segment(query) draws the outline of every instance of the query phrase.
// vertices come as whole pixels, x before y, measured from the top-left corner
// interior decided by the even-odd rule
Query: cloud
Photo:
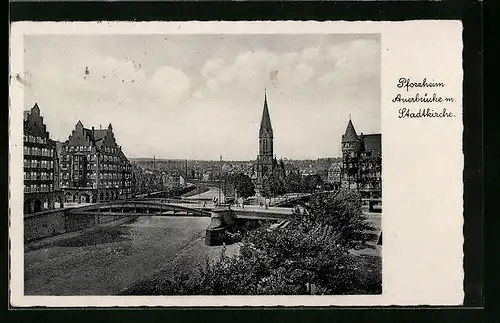
[[[202,68],[201,73],[204,77],[211,77],[215,75],[220,74],[219,73],[221,69],[225,64],[224,60],[223,60],[219,58],[215,58],[207,61]]]
[[[301,54],[301,58],[307,61],[313,60],[317,59],[320,55],[321,50],[320,47],[310,47],[304,49]]]
[[[170,66],[163,66],[157,69],[149,81],[150,88],[157,98],[161,99],[163,103],[174,104],[185,98],[189,92],[190,88],[190,82],[187,76],[180,70]]]
[[[79,119],[88,127],[112,123],[119,142],[130,156],[152,156],[198,158],[217,158],[219,154],[233,158],[254,158],[258,148],[256,138],[262,111],[264,86],[268,87],[268,101],[276,137],[275,146],[277,155],[291,158],[328,156],[336,154],[339,136],[343,133],[350,112],[357,128],[364,132],[379,131],[380,121],[379,93],[380,89],[380,51],[378,42],[364,39],[338,42],[338,37],[328,41],[310,40],[305,47],[301,41],[282,41],[278,35],[273,42],[261,41],[262,37],[256,34],[251,42],[244,38],[217,43],[211,38],[210,44],[222,50],[204,47],[190,56],[191,45],[181,45],[181,41],[158,45],[156,39],[145,37],[140,40],[149,47],[134,54],[125,40],[119,45],[107,40],[85,42],[79,38],[73,39],[56,36],[40,39],[26,51],[24,72],[31,74],[25,97],[26,108],[31,107],[35,101],[39,102],[44,118],[53,139],[65,140]],[[168,60],[164,55],[148,56],[152,51],[169,53]],[[195,35],[198,41],[210,39]],[[190,37],[189,44],[199,43]]]
[[[332,69],[326,69],[322,74],[318,76],[318,87],[330,90],[337,95],[347,98],[354,98],[357,96],[362,96],[368,93],[376,92],[380,91],[380,47],[378,42],[371,40],[358,39],[351,42],[340,43],[330,47],[326,55],[331,62]]]
[[[355,95],[369,92],[364,88],[369,82],[373,83],[380,73],[380,55],[379,43],[374,40],[357,39],[350,41],[345,41],[329,46],[310,46],[295,52],[272,52],[262,49],[242,52],[235,56],[233,60],[223,60],[219,58],[212,58],[206,61],[201,71],[203,78],[201,85],[194,91],[193,97],[216,98],[233,93],[239,93],[240,98],[256,95],[266,85],[275,86],[288,95],[297,96],[306,93],[298,88],[308,84],[319,87],[313,91],[324,91],[326,95],[333,95],[331,88],[335,88],[336,94]]]
[[[294,68],[293,73],[293,81],[296,83],[301,84],[306,82],[309,81],[314,74],[315,72],[311,67],[305,64],[299,64]]]

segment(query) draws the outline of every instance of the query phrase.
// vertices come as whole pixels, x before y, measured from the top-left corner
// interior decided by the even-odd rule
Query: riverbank
[[[105,226],[93,231],[82,231],[62,239],[54,239],[50,244],[40,245],[24,253],[24,291],[26,295],[115,295],[137,282],[159,276],[172,273],[181,268],[197,269],[199,265],[204,263],[205,255],[212,258],[219,254],[222,247],[209,247],[204,245],[204,235],[210,219],[197,217],[140,217],[135,222],[113,226]]]

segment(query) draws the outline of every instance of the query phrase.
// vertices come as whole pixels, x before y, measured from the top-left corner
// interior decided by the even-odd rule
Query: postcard
[[[15,22],[11,28],[10,76],[9,173],[10,303],[15,307],[254,306],[328,306],[461,305],[463,301],[463,219],[462,24],[452,20],[387,22],[358,21],[134,22]]]

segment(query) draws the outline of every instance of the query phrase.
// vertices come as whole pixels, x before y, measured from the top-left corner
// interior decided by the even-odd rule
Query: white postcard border
[[[382,250],[383,268],[383,294],[370,296],[356,295],[346,296],[146,296],[25,296],[23,292],[23,226],[22,175],[23,169],[22,132],[23,88],[15,82],[10,83],[9,155],[10,221],[10,297],[12,306],[54,306],[58,307],[105,306],[182,306],[186,307],[229,306],[322,306],[423,305],[460,305],[463,301],[463,186],[462,177],[463,165],[462,142],[462,27],[459,21],[433,21],[379,22],[300,22],[294,21],[272,22],[128,22],[15,22],[11,28],[11,78],[23,71],[23,35],[62,34],[208,34],[227,33],[273,34],[381,33],[382,91],[383,202],[384,210],[382,219],[384,238]],[[390,101],[399,90],[395,86],[398,77],[410,77],[417,80],[425,77],[439,79],[447,83],[445,94],[456,97],[457,101],[448,107],[456,116],[450,120],[398,119],[398,108]]]

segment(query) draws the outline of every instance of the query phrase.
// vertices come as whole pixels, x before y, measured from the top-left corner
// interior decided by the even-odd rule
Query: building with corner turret
[[[345,133],[342,137],[342,152],[341,181],[341,187],[356,190],[360,192],[363,198],[381,198],[382,168],[381,134],[357,134],[351,119],[349,120]]]

